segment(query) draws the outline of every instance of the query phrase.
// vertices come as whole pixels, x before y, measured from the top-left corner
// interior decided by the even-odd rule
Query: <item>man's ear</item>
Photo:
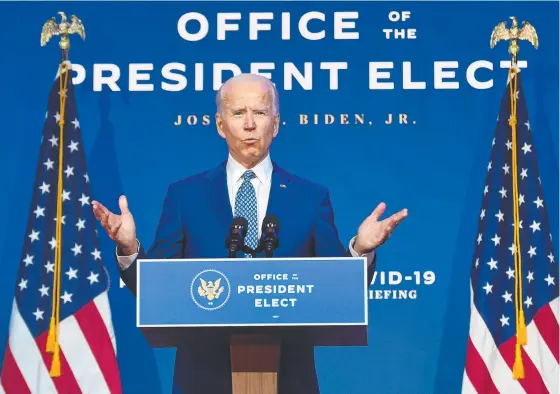
[[[273,137],[276,137],[279,131],[280,120],[280,116],[277,116],[274,123],[274,128]]]
[[[220,136],[225,139],[225,134],[223,130],[223,120],[220,114],[218,113],[216,113],[215,118],[217,130]]]

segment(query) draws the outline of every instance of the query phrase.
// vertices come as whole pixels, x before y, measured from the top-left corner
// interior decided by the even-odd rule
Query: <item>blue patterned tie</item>
[[[256,177],[253,171],[249,170],[243,174],[243,181],[236,195],[234,215],[236,217],[244,217],[248,222],[248,229],[244,244],[251,248],[256,249],[258,242],[258,216],[256,192],[250,180]],[[245,257],[249,258],[253,257],[249,254],[245,254]]]

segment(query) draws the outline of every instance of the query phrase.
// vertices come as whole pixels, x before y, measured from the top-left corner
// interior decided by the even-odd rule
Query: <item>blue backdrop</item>
[[[558,251],[558,2],[452,2],[412,3],[400,2],[148,3],[42,3],[2,3],[0,24],[2,125],[0,151],[0,206],[4,207],[0,222],[0,354],[3,354],[20,255],[29,208],[48,93],[59,62],[57,40],[42,49],[38,43],[42,24],[59,10],[80,16],[87,30],[86,42],[72,36],[71,61],[84,67],[85,79],[77,85],[78,109],[94,198],[118,211],[118,196],[126,193],[143,244],[151,243],[168,183],[213,166],[225,158],[228,150],[214,128],[213,64],[233,63],[246,73],[254,63],[274,63],[267,68],[280,91],[282,125],[271,154],[284,168],[329,187],[342,240],[347,243],[365,216],[384,200],[390,214],[406,206],[410,215],[379,252],[379,273],[370,289],[398,292],[371,292],[369,348],[317,348],[317,369],[323,394],[458,393],[461,387],[469,317],[469,274],[483,189],[500,100],[505,88],[507,68],[500,68],[500,61],[508,60],[507,43],[490,50],[489,37],[495,25],[513,15],[533,23],[540,37],[539,50],[522,41],[520,59],[528,62],[522,76],[554,243]],[[169,349],[151,350],[135,326],[135,300],[128,290],[118,288],[113,245],[101,230],[104,256],[114,283],[110,293],[125,393],[170,393],[175,352]],[[182,14],[198,11],[209,21],[207,37],[197,42],[183,40],[177,27]],[[359,32],[359,39],[335,39],[334,12],[355,12],[359,17],[345,30]],[[307,40],[298,31],[298,17],[310,11],[325,13],[325,22],[311,20],[309,31],[325,30],[325,39]],[[273,12],[272,30],[259,32],[257,40],[250,40],[249,17],[249,12]],[[165,90],[163,82],[178,86],[161,72],[172,62],[185,65],[186,87],[177,91]],[[227,32],[225,40],[217,40],[217,13],[240,12],[239,30]],[[149,80],[153,91],[135,91],[130,66],[150,63]],[[117,92],[105,85],[99,90],[99,77],[111,75],[108,71],[95,75],[102,68],[120,72]],[[379,82],[394,82],[389,89],[370,89],[370,61],[379,66]],[[383,29],[415,29],[415,39],[387,38]],[[338,72],[338,88],[333,90],[328,69],[335,62],[346,62],[346,68]],[[281,13],[290,14],[290,40],[282,40]],[[385,124],[388,114],[407,114],[407,124]],[[196,115],[197,125],[174,125],[178,115]],[[410,11],[408,20],[391,22],[390,11]],[[424,89],[408,89],[406,66],[415,82],[425,81]],[[439,67],[444,67],[445,82],[454,81],[459,85],[441,88]],[[469,65],[492,64],[493,69],[481,68],[469,76]],[[309,78],[291,78],[290,71],[306,72]],[[304,123],[305,113],[311,121],[316,113],[321,124]],[[390,284],[400,274],[414,279]],[[200,25],[188,22],[188,32],[196,32]],[[348,114],[349,124],[341,124],[341,114]],[[325,114],[333,115],[334,123],[325,122]],[[200,124],[207,114],[211,124]],[[391,69],[381,62],[394,62]],[[491,86],[480,85],[491,79]]]

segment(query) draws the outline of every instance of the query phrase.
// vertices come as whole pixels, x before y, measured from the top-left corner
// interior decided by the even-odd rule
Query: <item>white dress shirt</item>
[[[256,191],[258,215],[258,230],[260,239],[262,223],[266,215],[271,185],[273,167],[269,154],[267,157],[252,169],[256,176],[251,181]],[[237,192],[243,181],[243,174],[247,169],[238,162],[229,154],[226,166],[228,192],[233,215],[235,207],[235,199]],[[133,263],[136,258],[138,253],[128,256],[119,256],[117,252],[117,259],[121,269],[125,270]],[[353,257],[358,257],[358,254],[353,250],[354,236],[349,243],[349,251]],[[360,257],[366,257],[368,266],[373,261],[374,251]],[[138,251],[140,245],[138,240]]]

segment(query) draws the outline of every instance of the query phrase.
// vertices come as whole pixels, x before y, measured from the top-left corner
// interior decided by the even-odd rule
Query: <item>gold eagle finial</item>
[[[506,29],[506,21],[504,21],[495,26],[492,32],[490,40],[490,47],[494,48],[497,43],[502,40],[510,41],[510,45],[508,51],[512,57],[512,66],[517,63],[517,57],[520,49],[518,43],[519,40],[527,40],[538,50],[538,36],[534,27],[528,22],[522,20],[522,27],[519,28],[516,17],[510,16],[512,23],[510,29]]]
[[[64,12],[57,12],[61,16],[61,20],[59,24],[56,23],[55,17],[51,18],[44,23],[41,33],[41,46],[45,46],[53,36],[58,35],[61,37],[59,45],[65,55],[66,55],[70,46],[69,35],[77,33],[85,41],[85,28],[81,20],[77,16],[73,15],[70,16],[70,23],[68,20]]]

